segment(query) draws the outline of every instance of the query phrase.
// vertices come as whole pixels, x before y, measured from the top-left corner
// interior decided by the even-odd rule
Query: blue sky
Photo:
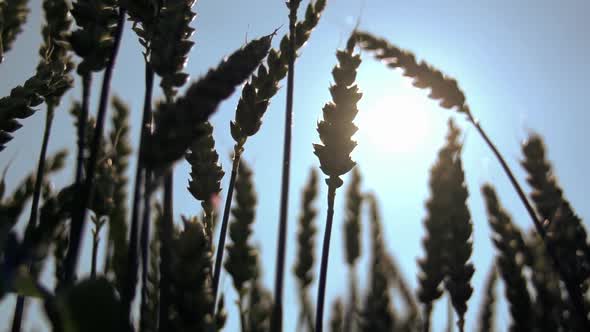
[[[590,161],[583,152],[590,135],[584,126],[590,119],[587,108],[585,85],[590,74],[590,42],[584,33],[590,29],[587,17],[590,7],[586,1],[416,1],[403,3],[384,0],[332,0],[307,44],[301,51],[296,66],[292,173],[287,254],[288,273],[294,261],[296,224],[301,192],[310,168],[319,166],[310,144],[320,141],[315,128],[324,103],[330,100],[328,89],[337,48],[342,47],[357,21],[362,29],[383,37],[417,55],[458,80],[474,113],[502,152],[526,189],[525,175],[520,166],[520,143],[530,131],[540,132],[544,138],[558,178],[577,213],[583,218],[590,214],[583,191],[590,186],[590,179],[582,174],[590,167]],[[363,174],[363,189],[377,194],[381,204],[387,246],[397,258],[410,284],[415,288],[417,268],[415,260],[423,255],[421,244],[429,171],[444,140],[447,117],[454,115],[426,98],[427,92],[411,89],[399,71],[390,71],[364,53],[358,76],[358,84],[364,95],[359,107],[361,113],[377,108],[384,110],[383,121],[391,122],[392,140],[403,139],[394,131],[419,125],[415,121],[428,121],[425,138],[406,151],[388,151],[366,138],[369,128],[361,128],[357,138],[359,144],[353,155]],[[258,0],[200,0],[195,6],[195,44],[185,70],[196,79],[246,41],[269,33],[281,26],[279,36],[287,32],[287,9],[282,1]],[[494,255],[479,187],[486,181],[494,184],[504,205],[512,214],[516,223],[528,229],[530,221],[498,164],[475,131],[460,117],[455,117],[464,130],[464,165],[470,196],[468,201],[474,225],[474,263],[477,269],[472,283],[476,290],[469,303],[467,330],[475,326],[483,282]],[[260,133],[247,142],[244,158],[254,169],[259,204],[254,239],[261,249],[265,283],[271,290],[273,284],[282,152],[281,148],[286,89],[282,89],[271,102]],[[113,80],[113,91],[132,106],[132,138],[137,142],[143,95],[143,59],[137,38],[127,26]],[[36,65],[41,23],[40,0],[32,0],[29,23],[0,67],[0,94],[5,95],[32,74]],[[13,160],[7,181],[9,191],[37,163],[45,111],[41,109],[35,116],[23,121],[24,126],[0,155],[0,168]],[[337,192],[335,221],[329,269],[327,303],[345,294],[346,284],[341,228],[345,188]],[[229,173],[229,154],[234,143],[228,131],[238,98],[237,94],[223,103],[212,119],[217,146],[224,169]],[[67,108],[80,97],[79,78],[77,87],[65,96],[56,116],[50,151],[75,146],[75,133]],[[179,162],[175,175],[175,208],[178,214],[198,214],[201,206],[186,192],[188,165]],[[293,277],[288,274],[285,293],[285,331],[295,331],[293,322],[298,310]],[[417,119],[394,97],[387,106],[380,101],[393,96],[409,96],[418,101],[412,106],[429,115]],[[323,233],[326,187],[321,183],[318,242]],[[446,301],[438,301],[434,331],[443,330]],[[74,172],[71,167],[54,178],[58,188],[72,181]],[[7,299],[0,306],[1,317],[11,317],[14,299]],[[231,299],[233,292],[230,277],[222,274],[221,287]],[[230,314],[226,330],[235,331],[238,317]],[[506,326],[509,318],[504,306],[500,311],[501,326]],[[363,282],[366,274],[366,259],[358,270]],[[85,246],[84,260],[89,261],[89,246]],[[88,273],[88,263],[82,263],[81,272]],[[231,311],[234,302],[228,298],[226,304]],[[102,78],[95,74],[95,88]],[[97,101],[94,97],[91,109],[96,109]],[[315,298],[315,282],[311,292]],[[70,155],[69,166],[75,163]]]

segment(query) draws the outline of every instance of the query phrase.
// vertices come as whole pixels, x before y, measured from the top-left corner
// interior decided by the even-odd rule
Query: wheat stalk
[[[322,144],[313,144],[314,151],[320,162],[320,169],[329,177],[325,180],[328,187],[328,206],[325,233],[323,243],[317,301],[315,332],[323,332],[323,312],[331,232],[334,209],[334,204],[336,189],[344,183],[339,177],[349,171],[356,165],[351,159],[350,154],[356,145],[356,142],[352,141],[351,136],[358,130],[352,121],[358,112],[356,104],[362,96],[355,83],[356,71],[361,62],[359,55],[353,55],[355,40],[351,37],[348,41],[345,50],[337,51],[336,55],[339,63],[332,71],[335,84],[330,87],[333,101],[325,105],[323,109],[323,120],[318,123],[318,131]]]
[[[75,278],[75,269],[77,265],[82,232],[84,228],[86,216],[86,211],[94,186],[94,179],[98,158],[98,151],[102,139],[107,106],[109,98],[110,88],[110,83],[117,53],[122,35],[126,12],[124,8],[119,8],[119,15],[117,19],[117,24],[114,36],[114,43],[103,78],[97,114],[97,124],[93,138],[90,147],[90,153],[85,181],[80,194],[80,202],[73,213],[71,231],[69,250],[65,261],[65,284],[72,284]]]

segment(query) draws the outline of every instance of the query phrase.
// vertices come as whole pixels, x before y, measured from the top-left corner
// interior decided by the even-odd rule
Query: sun
[[[418,148],[428,140],[432,122],[427,98],[419,93],[415,93],[415,88],[403,89],[395,93],[368,101],[359,111],[355,122],[359,128],[356,138],[363,144],[369,144],[371,148],[379,152],[395,154],[407,154],[415,152]]]

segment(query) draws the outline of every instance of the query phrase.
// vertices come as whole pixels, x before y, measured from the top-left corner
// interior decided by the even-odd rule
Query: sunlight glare
[[[366,144],[378,152],[401,154],[414,153],[420,146],[428,141],[432,122],[429,106],[430,102],[426,96],[414,88],[404,84],[396,93],[380,97],[368,102],[366,106],[362,107],[359,112],[356,123],[359,128],[357,135],[360,144]]]

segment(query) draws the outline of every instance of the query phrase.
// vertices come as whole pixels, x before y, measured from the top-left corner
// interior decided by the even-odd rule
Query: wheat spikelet
[[[68,74],[73,65],[67,55],[67,51],[63,43],[70,24],[66,2],[58,0],[45,0],[43,4],[46,14],[47,23],[43,28],[43,44],[40,49],[41,60],[34,76],[25,81],[23,85],[12,89],[9,96],[0,99],[0,151],[5,148],[5,144],[12,140],[11,134],[23,126],[16,119],[26,119],[36,112],[34,108],[44,102],[53,107],[57,106],[61,97],[72,84],[72,80]]]
[[[155,73],[162,77],[160,84],[164,91],[167,97],[173,97],[176,93],[175,89],[185,84],[188,79],[188,74],[182,71],[187,60],[188,54],[194,43],[189,40],[194,30],[189,25],[196,15],[191,9],[196,0],[168,0],[160,11],[156,26],[156,30],[150,41],[149,63]]]
[[[255,279],[251,281],[248,294],[246,314],[247,331],[252,332],[263,332],[270,331],[270,324],[273,301],[271,292],[263,286],[258,275]]]
[[[26,22],[27,16],[29,12],[27,5],[28,0],[6,0],[0,4],[0,64],[3,60],[4,54],[12,48],[12,45],[15,40],[17,35],[22,31],[22,27]]]
[[[362,96],[355,82],[357,68],[361,64],[360,55],[353,55],[355,42],[352,38],[347,41],[346,49],[337,51],[336,55],[339,63],[332,71],[335,84],[330,87],[330,92],[332,96],[332,102],[327,103],[323,109],[323,120],[318,123],[317,128],[322,144],[313,144],[314,152],[320,162],[320,168],[328,177],[325,181],[328,186],[328,204],[326,226],[323,243],[318,290],[315,331],[322,332],[323,326],[323,316],[324,298],[332,223],[333,219],[335,194],[337,189],[343,184],[340,176],[351,170],[356,164],[352,161],[350,154],[357,144],[351,138],[358,128],[354,125],[353,120],[358,112],[357,103]]]
[[[466,206],[467,192],[460,157],[461,145],[457,142],[461,131],[449,120],[449,132],[446,145],[440,150],[436,164],[432,167],[430,181],[431,197],[427,203],[428,217],[423,221],[428,235],[422,241],[427,256],[418,261],[420,268],[418,298],[424,305],[424,325],[427,332],[430,322],[430,313],[433,301],[439,298],[443,294],[440,286],[443,281],[445,286],[451,297],[452,303],[459,317],[458,322],[459,330],[463,329],[463,317],[467,307],[467,301],[470,297],[472,292],[470,280],[474,272],[473,265],[468,262],[473,247],[470,239],[472,228],[469,211]]]
[[[249,243],[252,230],[251,227],[255,221],[255,217],[257,200],[252,180],[252,171],[243,160],[238,171],[238,176],[235,185],[235,202],[231,211],[233,219],[230,223],[229,235],[232,242],[227,247],[227,257],[224,264],[225,269],[232,277],[235,289],[241,296],[245,291],[244,284],[255,278],[257,271],[257,253],[254,247]]]
[[[497,264],[501,275],[506,285],[505,290],[506,296],[510,305],[510,310],[512,318],[511,331],[527,331],[532,329],[533,316],[531,300],[527,287],[527,282],[523,275],[523,262],[518,260],[519,255],[522,259],[524,243],[521,233],[512,222],[510,217],[499,204],[499,202],[494,190],[489,184],[482,187],[482,192],[486,201],[489,223],[495,233],[492,239],[499,252]]]
[[[468,113],[470,111],[465,104],[465,97],[456,80],[445,75],[440,71],[423,61],[419,63],[411,52],[399,48],[382,39],[365,32],[355,31],[354,34],[359,42],[360,47],[366,50],[374,53],[376,58],[385,62],[391,68],[402,68],[404,71],[404,75],[414,79],[413,85],[419,88],[430,88],[431,90],[429,97],[433,99],[440,100],[440,106],[450,109],[457,106],[459,111]]]
[[[266,55],[270,47],[272,35],[270,35],[251,42],[231,55],[216,68],[211,70],[200,80],[190,85],[184,96],[179,97],[173,104],[162,104],[156,113],[155,118],[156,128],[154,133],[148,140],[144,157],[148,165],[153,169],[160,169],[183,156],[192,142],[202,134],[194,129],[198,124],[206,121],[215,111],[220,102],[230,96],[238,85],[242,83],[255,69]]]
[[[169,319],[175,331],[206,331],[214,322],[210,314],[213,303],[210,285],[211,256],[208,249],[209,243],[203,226],[199,220],[194,219],[183,219],[184,229],[174,239],[171,247],[172,251],[171,260],[171,271],[175,271],[170,276],[171,301]]]
[[[188,187],[188,191],[192,194],[194,198],[201,201],[204,214],[204,220],[206,231],[211,239],[214,226],[214,201],[221,191],[221,181],[225,173],[218,161],[219,157],[215,149],[215,141],[213,137],[213,128],[209,122],[205,122],[199,125],[199,131],[203,133],[200,137],[193,142],[188,153],[187,151],[185,158],[191,166],[191,170]]]
[[[342,302],[339,298],[333,301],[332,308],[330,319],[330,331],[333,332],[339,332],[343,331],[344,307]]]
[[[279,50],[273,48],[269,52],[266,63],[259,66],[255,76],[253,75],[251,81],[246,83],[242,90],[242,94],[237,106],[235,118],[230,124],[232,136],[236,142],[243,144],[249,136],[252,136],[257,133],[262,123],[262,118],[268,108],[271,99],[277,92],[279,88],[278,83],[287,75],[289,55],[288,54],[289,36],[285,35],[281,40]],[[307,8],[304,20],[296,23],[295,27],[296,31],[296,35],[295,50],[300,49],[309,38],[310,34],[317,24],[326,4],[326,0],[316,0],[315,3],[310,3]]]
[[[586,289],[588,285],[583,285],[590,276],[590,247],[587,242],[587,233],[581,220],[575,213],[563,193],[553,172],[551,164],[546,160],[544,143],[540,135],[532,134],[522,146],[522,151],[525,158],[521,163],[528,174],[527,182],[534,188],[531,197],[539,213],[545,221],[548,239],[555,248],[556,253],[566,272],[575,282],[578,286]],[[585,313],[588,314],[588,308]]]
[[[495,291],[497,280],[498,274],[495,266],[493,266],[488,273],[485,283],[484,289],[485,291],[484,296],[482,302],[480,306],[480,311],[478,317],[478,332],[492,332],[495,330],[494,327],[496,299],[496,291]]]
[[[361,249],[361,223],[360,218],[363,196],[360,190],[361,175],[357,167],[352,170],[351,182],[347,190],[346,213],[344,228],[345,237],[346,261],[351,268],[355,265],[356,261],[360,256]]]
[[[389,293],[390,286],[384,262],[386,256],[380,215],[377,201],[374,195],[369,195],[368,198],[370,213],[371,237],[372,241],[371,246],[371,251],[370,270],[368,292],[362,312],[361,329],[365,331],[393,331],[396,324],[396,318],[393,310],[391,297]]]
[[[318,194],[318,177],[315,169],[311,169],[308,181],[303,191],[301,211],[299,218],[299,223],[297,235],[297,259],[293,267],[293,271],[298,281],[298,289],[301,308],[299,316],[300,318],[299,323],[306,322],[310,330],[313,329],[313,318],[312,305],[308,293],[308,289],[314,278],[313,268],[315,259],[314,255],[315,249],[315,236],[316,232],[315,219],[317,215],[317,210],[314,205]]]
[[[67,37],[73,51],[83,60],[78,64],[77,72],[82,76],[89,74],[94,71],[99,71],[105,68],[112,52],[112,48],[114,44],[114,36],[118,13],[116,9],[117,1],[113,0],[80,0],[72,3],[71,13],[76,23],[79,28],[75,30]]]
[[[325,105],[323,109],[323,120],[319,122],[317,128],[322,144],[314,144],[314,153],[320,161],[320,169],[330,178],[325,182],[332,186],[339,187],[343,184],[340,176],[351,170],[356,164],[351,159],[350,154],[356,146],[356,142],[352,141],[351,137],[358,129],[352,122],[358,112],[356,105],[362,96],[355,82],[357,68],[361,62],[360,55],[353,55],[354,41],[351,37],[348,42],[346,50],[337,51],[337,56],[339,63],[332,71],[335,84],[330,87],[330,91],[333,101]]]

